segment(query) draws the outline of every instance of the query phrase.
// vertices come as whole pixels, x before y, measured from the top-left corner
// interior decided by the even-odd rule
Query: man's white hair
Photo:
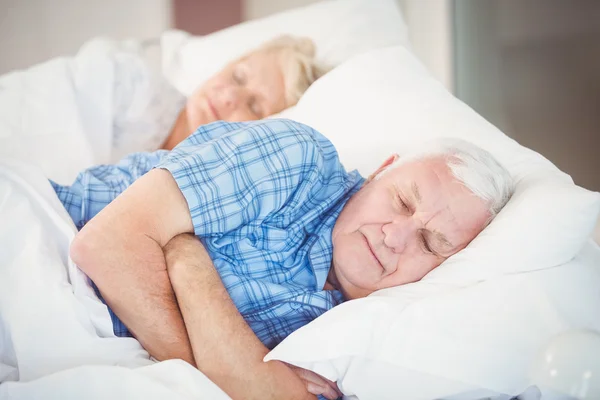
[[[514,192],[514,182],[508,171],[487,151],[469,142],[454,138],[438,138],[433,140],[420,143],[416,146],[409,148],[402,155],[383,171],[374,178],[379,179],[384,173],[408,162],[431,158],[443,158],[454,177],[475,195],[487,204],[490,215],[488,223],[495,217],[506,204]]]

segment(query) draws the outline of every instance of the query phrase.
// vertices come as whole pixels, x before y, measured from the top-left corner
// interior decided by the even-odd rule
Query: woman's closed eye
[[[244,85],[246,82],[246,78],[242,71],[238,68],[235,68],[232,74],[233,79],[236,83],[240,85]]]

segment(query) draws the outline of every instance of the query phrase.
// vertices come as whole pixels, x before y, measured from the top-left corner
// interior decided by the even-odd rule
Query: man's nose
[[[420,225],[414,217],[406,217],[383,225],[382,230],[384,234],[384,244],[396,253],[402,253],[405,249],[410,241],[414,239],[418,233]]]

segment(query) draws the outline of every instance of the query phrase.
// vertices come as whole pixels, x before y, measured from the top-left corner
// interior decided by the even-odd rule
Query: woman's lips
[[[210,99],[210,98],[206,97],[206,102],[211,113],[215,121],[221,119],[219,114],[217,110]]]

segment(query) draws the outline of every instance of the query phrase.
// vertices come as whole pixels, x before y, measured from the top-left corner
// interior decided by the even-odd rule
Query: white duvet
[[[0,77],[0,159],[9,157],[28,161],[39,166],[45,174],[61,183],[67,183],[73,180],[79,170],[94,164],[107,162],[110,156],[113,106],[113,67],[107,54],[115,49],[106,41],[97,41],[88,46],[84,46],[77,56],[56,58],[25,70],[13,72]]]
[[[22,71],[17,71],[0,77],[0,384],[0,399],[103,399],[107,398],[148,399],[227,399],[226,395],[199,371],[183,361],[153,362],[135,339],[114,337],[108,311],[89,287],[84,276],[68,258],[68,249],[76,229],[45,177],[64,184],[71,183],[79,171],[91,165],[110,162],[115,116],[124,114],[115,104],[115,89],[119,84],[112,55],[122,44],[97,38],[83,46],[76,56],[57,58]]]
[[[39,166],[46,176],[62,184],[70,184],[80,170],[90,166],[118,161],[127,154],[138,151],[153,151],[166,139],[179,112],[185,104],[185,97],[175,90],[160,71],[161,48],[156,41],[115,41],[96,37],[86,43],[75,56],[56,58],[27,69],[0,76],[0,159],[8,157],[26,161]]]
[[[183,361],[153,362],[135,339],[114,337],[109,316],[105,306],[98,300],[87,283],[84,275],[73,265],[68,256],[69,244],[77,231],[39,167],[3,160],[0,165],[0,241],[2,248],[0,255],[0,383],[0,398],[23,399],[137,398],[141,399],[160,398],[228,399],[226,395],[200,372]]]

